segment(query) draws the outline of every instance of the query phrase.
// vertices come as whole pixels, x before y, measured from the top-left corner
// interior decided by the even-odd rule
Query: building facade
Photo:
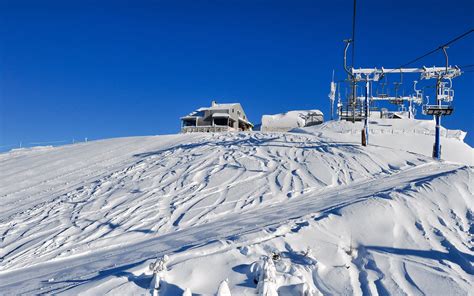
[[[233,103],[219,104],[214,101],[213,100],[210,107],[202,107],[181,118],[181,133],[198,132],[212,132],[243,131],[252,131],[253,125],[248,119],[240,103]]]

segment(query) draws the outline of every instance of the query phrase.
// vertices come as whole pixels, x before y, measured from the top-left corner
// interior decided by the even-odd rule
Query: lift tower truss
[[[346,59],[344,56],[344,67],[353,84],[361,82],[365,82],[365,97],[356,97],[361,101],[365,99],[365,121],[363,133],[365,134],[365,139],[363,136],[362,145],[368,145],[368,109],[369,99],[373,101],[382,100],[405,101],[413,102],[421,104],[422,95],[419,90],[416,90],[416,80],[415,83],[415,89],[416,95],[408,97],[401,96],[399,97],[369,97],[368,92],[369,86],[369,82],[374,81],[378,81],[388,74],[419,73],[422,80],[436,79],[436,105],[423,105],[423,113],[427,115],[433,115],[436,123],[435,134],[435,142],[433,148],[433,157],[437,159],[441,158],[440,131],[440,121],[441,117],[453,114],[453,108],[451,105],[443,104],[443,102],[449,103],[453,101],[454,93],[452,89],[452,79],[461,75],[462,73],[460,68],[456,66],[449,66],[448,61],[448,56],[446,50],[447,47],[442,47],[446,58],[446,67],[440,67],[404,68],[387,69],[385,68],[347,68],[346,63]],[[353,94],[353,102],[356,99],[355,94]],[[350,40],[346,46],[346,52]]]

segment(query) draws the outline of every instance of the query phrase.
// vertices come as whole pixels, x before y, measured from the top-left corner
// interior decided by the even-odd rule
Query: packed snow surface
[[[367,148],[359,145],[361,124],[334,122],[284,133],[257,132],[249,133],[193,134],[112,139],[59,147],[18,150],[0,154],[0,294],[131,295],[177,295],[188,294],[253,295],[264,290],[282,295],[367,295],[371,294],[420,295],[469,295],[474,289],[474,187],[474,151],[453,132],[446,131],[442,140],[444,161],[435,161],[430,157],[433,139],[431,121],[403,120],[373,120]],[[152,274],[159,265],[160,289],[153,290],[157,278]]]

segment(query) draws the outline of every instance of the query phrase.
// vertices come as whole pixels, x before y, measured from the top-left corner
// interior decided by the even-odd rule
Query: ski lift
[[[448,78],[448,82],[440,82],[437,90],[437,94],[438,104],[434,105],[430,105],[429,102],[423,106],[423,114],[428,115],[443,116],[447,116],[452,114],[454,110],[453,106],[450,105],[453,100],[454,96],[454,91],[452,88],[452,82],[450,78]],[[442,102],[446,102],[449,104],[442,104]],[[447,86],[449,81],[449,87]]]
[[[419,82],[415,80],[414,83],[414,89],[415,93],[413,97],[412,95],[412,99],[413,103],[415,103],[419,105],[422,104],[423,100],[423,91],[416,88],[417,83]]]
[[[450,115],[453,113],[454,109],[452,106],[448,105],[424,105],[423,108],[423,114],[427,115],[444,116]]]
[[[392,83],[394,84],[395,93],[395,97],[398,97],[398,91],[401,85],[402,87],[403,83],[403,76],[401,70],[400,71],[400,80],[401,81],[397,82]],[[403,104],[403,101],[402,102]]]
[[[408,108],[409,114],[409,118],[414,118],[416,115],[417,111],[413,104],[421,105],[423,102],[423,94],[422,90],[417,89],[416,86],[418,82],[418,81],[415,80],[413,86],[415,93],[409,97],[409,104]]]
[[[376,90],[377,97],[384,98],[388,97],[388,95],[389,94],[385,93],[385,87],[387,84],[387,77],[388,76],[384,75],[384,82],[379,82],[377,85],[377,92]],[[379,92],[379,88],[381,85],[381,93]]]
[[[438,89],[438,98],[443,101],[448,102],[452,102],[452,101],[454,97],[454,91],[452,88],[452,81],[449,77],[447,80],[449,81],[449,87],[447,86],[448,84],[448,82],[442,82],[441,81],[440,86]]]
[[[403,104],[403,99],[401,98],[395,97],[394,99],[390,99],[389,102],[390,103],[395,105],[402,106]]]

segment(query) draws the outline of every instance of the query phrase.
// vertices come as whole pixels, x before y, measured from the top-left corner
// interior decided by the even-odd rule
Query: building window
[[[228,119],[226,118],[214,118],[214,124],[218,126],[226,126],[228,123]]]

